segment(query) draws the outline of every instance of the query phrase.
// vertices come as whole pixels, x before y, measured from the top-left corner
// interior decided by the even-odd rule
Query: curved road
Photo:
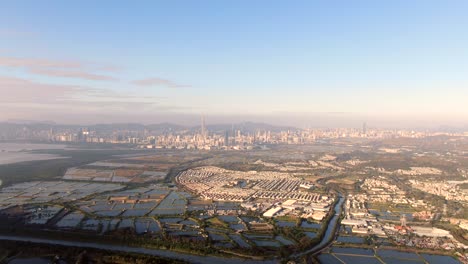
[[[18,241],[47,244],[66,246],[77,247],[90,248],[131,253],[136,253],[182,260],[192,263],[202,263],[221,264],[225,263],[230,264],[256,264],[267,263],[271,264],[279,262],[277,260],[266,260],[262,261],[258,260],[250,260],[246,259],[211,256],[192,255],[187,253],[181,253],[173,251],[143,248],[139,248],[126,246],[102,244],[87,242],[75,242],[62,240],[37,238],[17,236],[10,236],[0,235],[0,240]]]

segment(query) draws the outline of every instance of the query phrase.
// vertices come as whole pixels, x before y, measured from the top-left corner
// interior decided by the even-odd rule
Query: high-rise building
[[[225,131],[224,144],[225,146],[229,146],[229,131],[227,130]]]
[[[367,133],[367,125],[365,121],[363,124],[362,131],[362,132],[365,136]]]
[[[201,120],[201,135],[204,140],[206,137],[206,128],[205,119],[204,115],[202,115]]]
[[[406,226],[407,222],[406,215],[404,214],[402,214],[400,218],[400,222],[401,226],[404,226],[402,227]]]

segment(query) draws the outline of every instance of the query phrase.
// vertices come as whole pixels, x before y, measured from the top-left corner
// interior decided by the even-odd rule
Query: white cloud
[[[179,84],[173,81],[165,79],[159,78],[148,78],[146,79],[136,80],[132,82],[134,84],[140,86],[162,86],[170,88],[176,88],[191,87],[188,85]]]
[[[100,81],[108,81],[117,80],[114,77],[97,73],[102,71],[111,72],[115,71],[116,67],[110,66],[100,66],[96,67],[92,65],[83,63],[78,61],[63,61],[44,59],[27,58],[7,57],[0,57],[0,66],[11,68],[18,68],[26,70],[29,73],[48,76],[70,78]]]

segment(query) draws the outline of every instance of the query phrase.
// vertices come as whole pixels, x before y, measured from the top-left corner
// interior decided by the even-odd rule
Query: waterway
[[[38,153],[32,151],[37,150],[45,150],[66,149],[66,145],[50,144],[43,144],[21,143],[0,143],[0,165],[7,164],[29,161],[42,160],[47,160],[54,159],[65,158],[58,155]]]
[[[319,251],[327,246],[332,242],[334,241],[336,233],[338,229],[339,220],[342,210],[342,206],[344,202],[345,198],[341,196],[340,195],[338,203],[336,204],[334,208],[335,214],[331,219],[328,224],[327,228],[323,237],[321,241],[311,249],[298,253],[292,256],[293,257],[295,258],[303,256],[307,254],[315,253]]]

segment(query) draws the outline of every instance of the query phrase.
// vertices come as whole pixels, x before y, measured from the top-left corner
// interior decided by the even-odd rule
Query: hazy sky
[[[285,123],[293,116],[298,124],[313,125],[314,117],[336,116],[351,117],[359,123],[365,120],[401,120],[439,124],[468,124],[468,1],[393,0],[389,1],[182,1],[15,1],[2,1],[0,5],[0,120],[17,119],[54,120],[60,122],[106,122],[139,121],[148,123],[166,121],[181,121],[203,113],[217,120],[251,119],[271,121],[279,115]]]

